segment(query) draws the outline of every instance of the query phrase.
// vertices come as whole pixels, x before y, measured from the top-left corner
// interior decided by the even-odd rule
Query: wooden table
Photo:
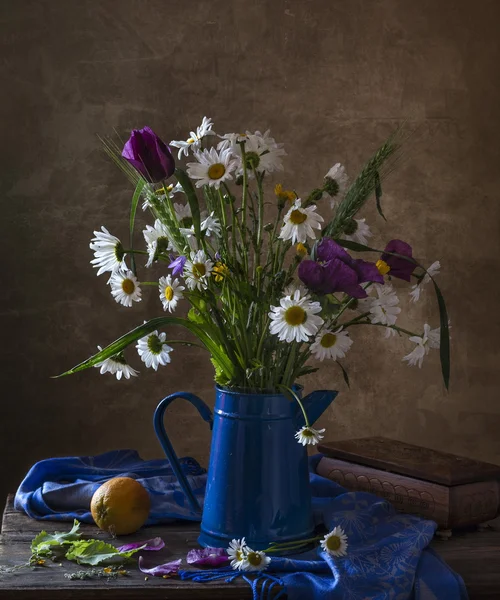
[[[14,574],[0,575],[0,600],[97,600],[103,598],[111,600],[121,600],[248,599],[252,597],[249,585],[240,579],[231,584],[218,582],[204,583],[149,577],[147,581],[136,566],[129,567],[131,575],[114,579],[68,580],[63,574],[83,568],[63,560],[62,567],[48,561],[49,566],[20,570]],[[471,600],[481,599],[500,600],[500,527],[495,528],[479,531],[458,532],[448,541],[434,540],[432,546],[448,564],[464,578]],[[27,561],[30,555],[30,543],[34,536],[43,529],[49,532],[70,530],[70,523],[35,521],[13,509],[13,497],[9,495],[4,512],[0,540],[0,566],[13,566]],[[197,547],[198,525],[190,522],[181,522],[175,524],[149,527],[134,535],[121,538],[122,543],[160,536],[165,540],[168,549],[154,553],[158,563],[185,557],[188,550]],[[107,535],[94,526],[82,525],[82,532],[96,538],[108,539]]]

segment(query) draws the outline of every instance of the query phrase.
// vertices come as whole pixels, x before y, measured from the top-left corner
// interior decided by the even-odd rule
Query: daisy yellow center
[[[260,566],[262,562],[262,556],[256,552],[251,552],[247,554],[247,560],[251,566]]]
[[[195,141],[195,139],[191,137],[189,139],[188,137],[187,143],[189,144],[193,144]]]
[[[213,163],[208,169],[208,177],[213,180],[217,180],[221,178],[225,173],[226,170],[223,164],[219,163]]]
[[[307,437],[311,437],[311,439],[314,435],[313,432],[309,429],[304,429],[301,434],[302,436]]]
[[[322,338],[320,343],[322,347],[326,348],[330,348],[334,346],[338,337],[335,334],[331,333],[326,333]]]
[[[328,550],[335,551],[339,550],[341,546],[341,539],[337,536],[333,535],[327,539],[326,542],[326,546]]]
[[[235,554],[236,560],[241,561],[243,557],[243,554],[241,550],[236,550]]]
[[[291,213],[289,218],[292,223],[296,225],[302,224],[307,218],[307,214],[297,209],[293,209]]]
[[[304,323],[307,318],[307,314],[305,310],[299,306],[292,306],[286,310],[284,316],[286,321],[288,325],[294,326],[298,326]]]
[[[167,300],[167,301],[171,301],[174,297],[174,290],[171,286],[167,286],[164,293]]]
[[[206,267],[204,263],[194,263],[192,269],[194,278],[200,278],[206,275]]]
[[[153,354],[157,355],[161,353],[162,348],[163,344],[159,338],[159,337],[155,335],[152,335],[148,337],[148,341],[147,342],[148,348]]]
[[[133,281],[130,279],[124,279],[122,282],[122,288],[125,293],[129,295],[133,293],[135,289],[135,285]]]
[[[386,275],[391,269],[391,267],[384,261],[380,259],[376,262],[376,266],[378,270],[381,275]]]

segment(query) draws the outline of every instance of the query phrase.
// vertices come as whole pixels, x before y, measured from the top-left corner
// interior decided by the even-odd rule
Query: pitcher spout
[[[309,421],[311,427],[330,405],[336,397],[338,393],[337,391],[327,390],[318,390],[311,393],[301,400]],[[299,429],[305,425],[304,417],[300,407],[296,402],[295,415],[295,420]]]

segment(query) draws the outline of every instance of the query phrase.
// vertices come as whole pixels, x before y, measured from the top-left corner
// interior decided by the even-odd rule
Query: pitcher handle
[[[200,398],[193,394],[188,392],[178,392],[165,397],[158,405],[154,414],[154,427],[156,435],[183,490],[187,498],[192,509],[196,512],[202,513],[201,508],[186,477],[182,469],[174,449],[166,433],[163,421],[165,412],[170,403],[176,399],[181,398],[188,401],[196,407],[204,421],[208,422],[212,431],[213,422],[212,413],[210,409]]]

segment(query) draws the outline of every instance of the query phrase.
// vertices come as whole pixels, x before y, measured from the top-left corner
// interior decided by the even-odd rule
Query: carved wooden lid
[[[449,486],[495,479],[500,479],[500,466],[442,452],[381,437],[365,438],[322,443],[318,445],[318,450],[326,456],[372,467],[387,471]]]

